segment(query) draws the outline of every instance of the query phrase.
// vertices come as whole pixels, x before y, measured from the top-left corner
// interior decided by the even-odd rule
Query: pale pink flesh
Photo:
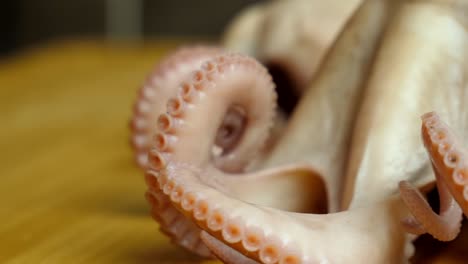
[[[436,113],[431,112],[423,115],[422,136],[424,144],[432,161],[440,198],[440,215],[435,214],[427,202],[419,191],[407,182],[400,182],[400,193],[404,201],[415,218],[416,222],[420,224],[422,229],[438,239],[444,241],[449,241],[455,239],[460,230],[462,218],[462,210],[460,206],[466,204],[466,200],[462,200],[460,205],[455,200],[451,193],[458,191],[456,187],[464,184],[455,183],[453,177],[456,172],[467,168],[464,163],[465,159],[461,147],[457,144],[457,140],[446,124],[442,122]],[[452,160],[445,158],[452,153],[460,153],[456,164],[448,163]],[[408,231],[413,232],[411,225]],[[421,228],[417,228],[416,232],[420,232]],[[461,166],[458,171],[453,169]],[[458,197],[463,195],[458,194]],[[465,184],[468,184],[467,180]]]
[[[222,53],[222,49],[217,47],[205,46],[191,46],[180,48],[163,59],[158,64],[148,77],[146,81],[139,91],[131,123],[131,142],[135,152],[135,158],[138,164],[141,168],[146,169],[148,165],[147,155],[158,123],[158,116],[166,111],[166,101],[171,97],[177,94],[181,85],[180,80],[185,78],[190,75],[192,71],[201,66],[204,61],[210,58]],[[175,243],[195,253],[204,257],[209,257],[210,253],[200,240],[198,236],[199,231],[195,225],[183,217],[167,200],[161,199],[162,195],[157,195],[157,191],[153,187],[153,192],[147,192],[147,199],[152,207],[151,213],[153,217],[160,225],[160,230],[170,237]],[[160,139],[160,144],[167,143]],[[162,139],[170,142],[170,139]],[[184,230],[180,230],[180,227],[184,227]],[[174,126],[178,124],[170,124]]]
[[[231,74],[231,67],[234,66],[244,70],[246,74],[250,74],[253,87],[257,86],[269,93],[273,93],[271,81],[265,70],[254,61],[237,55],[220,56],[217,60],[206,62],[183,83],[169,102],[167,106],[168,111],[157,119],[159,131],[153,138],[157,151],[151,150],[149,157],[149,164],[154,168],[166,166],[166,158],[178,152],[176,148],[182,143],[180,138],[185,133],[179,133],[180,129],[184,127],[186,114],[192,109],[207,92],[213,92],[237,88],[222,87],[227,84],[221,82],[220,87],[212,87],[216,82],[216,78],[225,77],[233,74],[238,76],[237,69]],[[152,182],[153,175],[147,176],[149,189],[148,198],[153,208],[152,213],[154,217],[161,225],[161,230],[167,234],[178,244],[202,256],[209,256],[207,250],[200,243],[198,235],[199,229],[186,219],[170,205],[166,202],[171,199],[179,201],[181,197],[171,185],[165,185],[164,189],[160,189],[161,183]],[[226,117],[220,116],[220,120],[228,120],[222,123],[221,127],[226,126],[227,132],[221,131],[221,133],[230,140],[224,140],[222,136],[217,139],[218,145],[226,148],[228,152],[238,152],[237,144],[239,140],[244,138],[242,130],[246,130],[244,126],[253,124],[254,128],[259,126],[252,121],[247,124],[243,121],[237,122],[248,115],[241,110],[235,110],[232,114],[228,111]],[[268,110],[262,117],[266,120],[263,130],[261,127],[256,129],[264,138],[270,123],[270,119],[274,114],[275,98],[273,94],[261,105],[258,100],[255,107]],[[223,160],[223,152],[214,158],[222,169],[227,168],[242,168],[248,159],[243,157],[245,155],[236,155],[240,158]],[[158,203],[156,197],[172,193],[168,199]],[[212,154],[211,149],[207,149],[204,156],[209,158]],[[218,132],[214,126],[213,136],[208,138],[214,138]],[[256,139],[256,145],[261,146],[262,140]],[[260,109],[252,114],[263,113]],[[183,227],[184,230],[178,230],[177,226]],[[245,152],[252,156],[252,151]],[[165,208],[159,208],[162,203]],[[247,146],[253,145],[249,141]],[[235,160],[241,158],[240,162]],[[233,134],[230,130],[236,131]],[[250,136],[252,139],[256,137]]]
[[[151,138],[155,131],[157,119],[159,115],[165,112],[166,102],[169,98],[175,95],[179,89],[180,81],[190,75],[192,71],[198,68],[206,60],[223,52],[221,48],[212,46],[189,46],[180,48],[164,58],[160,61],[149,75],[144,83],[138,92],[138,97],[135,103],[133,114],[130,126],[132,134],[130,140],[135,152],[135,159],[137,163],[142,169],[146,169],[147,165],[147,155],[151,142]]]

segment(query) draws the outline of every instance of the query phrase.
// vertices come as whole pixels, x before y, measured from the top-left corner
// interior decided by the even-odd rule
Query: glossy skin
[[[403,2],[374,0],[366,2],[358,11],[330,52],[321,69],[293,116],[284,136],[273,151],[251,170],[270,168],[269,170],[244,174],[245,160],[243,155],[229,157],[233,153],[253,153],[258,144],[242,144],[265,133],[263,128],[253,126],[268,127],[269,101],[255,94],[271,87],[263,76],[257,80],[249,74],[264,76],[265,72],[253,60],[240,56],[221,56],[203,65],[201,75],[197,73],[192,77],[194,88],[197,81],[204,82],[194,98],[169,104],[168,111],[172,118],[185,121],[164,123],[182,124],[176,128],[162,126],[161,131],[167,134],[159,136],[150,155],[151,166],[147,176],[150,192],[162,196],[183,214],[186,220],[205,230],[201,238],[214,254],[228,263],[252,263],[251,259],[264,263],[317,263],[325,261],[336,263],[405,263],[412,254],[411,238],[400,221],[408,218],[418,205],[407,208],[408,200],[398,198],[398,182],[405,180],[422,188],[433,182],[431,167],[419,138],[418,119],[423,113],[436,109],[461,131],[466,132],[467,117],[462,107],[467,100],[466,81],[458,73],[466,74],[465,59],[468,45],[466,27],[450,1]],[[312,179],[322,178],[327,190],[329,212],[337,212],[325,215],[292,213],[284,211],[295,206],[304,206],[301,202],[319,197],[321,186],[308,186],[311,197],[301,188],[307,178]],[[191,141],[189,137],[197,133],[197,128],[204,128],[203,135],[220,143]],[[345,48],[355,41],[356,35],[363,41],[358,47],[368,46],[361,51],[347,53]],[[296,194],[296,198],[285,203],[283,196],[265,200],[265,192],[279,194]],[[348,95],[343,108],[328,108],[340,99],[335,89]],[[359,67],[349,82],[350,71],[339,66],[348,63]],[[413,219],[406,224],[421,233],[420,219]],[[224,124],[228,124],[235,133],[223,133]],[[436,165],[436,172],[445,178],[446,172]],[[275,168],[279,165],[288,164],[292,160],[301,164]],[[447,185],[450,193],[460,196],[460,192]],[[178,99],[189,93],[187,89],[179,91]],[[244,81],[253,85],[247,94]],[[326,85],[335,83],[341,75],[340,86]],[[206,120],[203,113],[209,114],[214,119]],[[243,122],[253,118],[262,122]],[[162,139],[168,134],[177,138]],[[448,218],[458,217],[455,211]],[[362,72],[371,73],[365,79]],[[244,135],[238,139],[230,135]],[[449,199],[447,208],[454,204]],[[283,188],[285,182],[293,184]]]

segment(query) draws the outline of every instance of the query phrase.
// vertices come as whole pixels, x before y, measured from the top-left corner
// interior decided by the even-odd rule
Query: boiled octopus
[[[466,209],[465,178],[468,173],[463,153],[447,125],[443,125],[435,113],[424,114],[436,110],[456,132],[463,134],[468,130],[467,116],[464,105],[468,98],[468,2],[447,0],[419,1],[366,0],[358,7],[328,51],[277,141],[269,152],[261,149],[273,124],[277,98],[272,80],[265,67],[252,58],[209,48],[212,53],[172,64],[169,68],[185,68],[162,80],[149,82],[136,105],[132,129],[146,139],[144,144],[135,144],[139,154],[149,153],[140,165],[148,170],[145,177],[149,188],[147,198],[152,206],[152,215],[174,242],[202,256],[214,255],[228,263],[406,263],[414,250],[412,242],[418,235],[427,232],[442,240],[452,240],[458,232],[461,218],[460,206]],[[422,194],[434,186],[434,174],[441,199],[441,216],[433,214]],[[422,114],[423,123],[421,145],[418,125]],[[167,89],[168,93],[156,96],[158,89]],[[164,66],[155,71],[165,72]],[[148,152],[149,140],[152,146]]]

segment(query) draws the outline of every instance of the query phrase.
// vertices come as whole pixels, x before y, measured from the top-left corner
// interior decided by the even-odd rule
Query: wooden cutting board
[[[115,44],[98,41],[64,41],[26,51],[9,59],[0,59],[0,259],[0,263],[198,263],[202,262],[169,243],[167,238],[158,232],[156,224],[149,215],[149,209],[144,198],[145,185],[141,173],[133,163],[131,150],[128,143],[128,122],[137,89],[159,58],[182,42],[174,39],[143,44]],[[417,263],[466,263],[468,246],[466,235],[454,243],[441,246],[429,238],[419,242],[418,254],[431,258],[422,258]]]

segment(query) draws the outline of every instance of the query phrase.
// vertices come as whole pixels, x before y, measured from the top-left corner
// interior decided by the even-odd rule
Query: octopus
[[[262,148],[275,121],[277,95],[272,77],[261,63],[245,55],[228,53],[218,48],[197,47],[182,49],[160,63],[141,90],[132,122],[133,139],[139,163],[146,171],[145,177],[148,187],[146,196],[152,208],[152,215],[173,242],[203,257],[216,257],[228,263],[407,263],[414,250],[412,242],[417,236],[426,232],[441,240],[452,240],[458,235],[462,211],[467,212],[468,188],[468,169],[462,144],[450,129],[464,135],[468,129],[468,117],[464,105],[468,97],[468,2],[453,0],[366,0],[356,9],[326,53],[282,131],[271,148]],[[440,193],[441,210],[439,215],[433,213],[423,196],[435,185]],[[422,115],[422,129],[418,128]]]

